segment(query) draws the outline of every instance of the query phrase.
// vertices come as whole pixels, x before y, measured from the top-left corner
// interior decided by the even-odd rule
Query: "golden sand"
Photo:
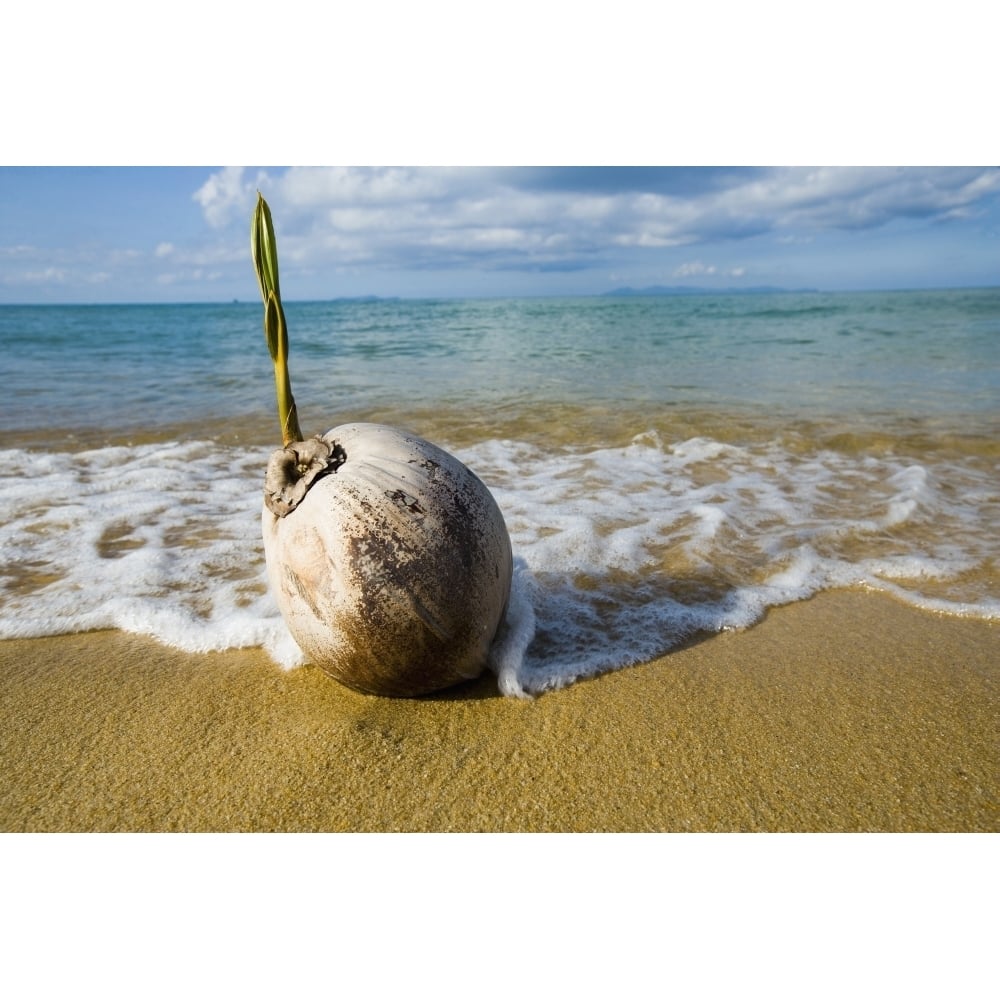
[[[753,629],[709,637],[647,665],[619,671],[528,702],[499,697],[493,676],[434,698],[395,701],[356,694],[310,668],[283,673],[259,650],[193,656],[142,638],[112,632],[0,643],[0,829],[7,831],[995,831],[1000,829],[998,728],[1000,625],[925,614],[878,595],[841,591],[773,611]]]

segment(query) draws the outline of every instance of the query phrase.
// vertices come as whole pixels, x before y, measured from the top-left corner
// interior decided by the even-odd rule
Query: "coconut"
[[[271,456],[265,477],[262,529],[270,587],[290,632],[308,658],[336,680],[362,692],[393,696],[417,696],[477,677],[487,665],[492,644],[505,618],[512,578],[511,544],[502,513],[484,483],[454,456],[422,438],[382,424],[347,423],[309,440],[302,440],[287,373],[287,334],[278,289],[276,247],[268,207],[259,196],[252,232],[253,257],[265,306],[265,331],[274,366],[284,447]]]
[[[340,682],[363,692],[397,696],[419,695],[477,677],[487,664],[490,647],[506,612],[512,573],[511,545],[502,515],[489,490],[463,463],[432,443],[383,424],[356,423],[338,426],[316,441],[337,457],[311,483],[301,501],[284,517],[276,513],[299,482],[302,465],[294,446],[275,453],[269,467],[262,523],[269,582],[290,632],[311,661]]]

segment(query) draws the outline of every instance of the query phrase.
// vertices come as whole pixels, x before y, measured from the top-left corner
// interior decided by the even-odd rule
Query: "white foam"
[[[259,529],[261,468],[267,453],[242,452],[197,442],[99,450],[57,455],[13,451],[3,454],[4,468],[20,470],[0,480],[3,520],[0,526],[1,577],[6,585],[0,617],[0,638],[30,637],[111,628],[149,635],[185,651],[196,652],[263,645],[286,666],[302,661],[267,591]]]
[[[925,581],[955,581],[973,571],[988,579],[996,558],[997,496],[988,471],[946,462],[933,469],[888,458],[856,457],[828,451],[802,456],[770,443],[748,450],[697,437],[665,448],[654,434],[644,434],[622,449],[537,451],[516,443],[490,442],[459,455],[489,481],[507,517],[515,547],[532,577],[535,636],[507,683],[520,694],[558,687],[583,677],[656,656],[695,632],[742,628],[755,623],[769,607],[804,599],[825,588],[859,586],[881,590],[923,608],[990,619],[1000,618],[1000,603],[975,582],[975,598],[928,596],[919,589]]]
[[[504,623],[492,647],[490,657],[490,667],[497,676],[499,689],[503,695],[524,698],[530,696],[521,683],[520,675],[525,654],[535,634],[535,616],[532,597],[533,584],[530,572],[522,559],[516,559],[514,566],[510,598]]]
[[[857,586],[879,589],[922,608],[1000,620],[995,590],[1000,498],[995,468],[956,460],[922,465],[893,458],[785,450],[776,443],[740,448],[701,437],[666,445],[649,432],[622,448],[544,450],[518,442],[490,441],[456,453],[491,487],[505,515],[517,559],[507,624],[490,662],[506,695],[527,695],[657,656],[696,632],[747,627],[771,607],[807,597],[825,588]],[[267,591],[259,524],[262,474],[268,451],[192,442],[59,454],[7,451],[0,460],[0,639],[110,628],[145,634],[190,652],[262,645],[285,668],[304,662]]]

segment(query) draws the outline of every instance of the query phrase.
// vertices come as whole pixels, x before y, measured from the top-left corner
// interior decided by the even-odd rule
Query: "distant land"
[[[795,292],[800,293],[818,291],[812,288],[790,289],[774,286],[761,286],[721,288],[717,289],[694,286],[669,286],[655,285],[642,288],[622,287],[603,293],[603,297],[630,297],[696,295],[715,294],[721,295],[740,294],[770,294]]]

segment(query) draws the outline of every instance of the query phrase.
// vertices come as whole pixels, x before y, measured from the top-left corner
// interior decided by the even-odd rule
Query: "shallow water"
[[[512,637],[504,653],[509,689],[538,690],[656,656],[694,633],[749,626],[770,608],[834,587],[869,586],[935,612],[1000,618],[997,560],[1000,510],[1000,290],[977,291],[561,300],[289,303],[292,382],[306,434],[359,418],[400,424],[452,450],[491,487],[507,520],[517,561]],[[259,523],[262,472],[274,438],[271,370],[256,306],[0,307],[6,402],[0,422],[0,638],[112,627],[139,632],[192,651],[262,644],[285,666],[301,661],[266,589]]]

